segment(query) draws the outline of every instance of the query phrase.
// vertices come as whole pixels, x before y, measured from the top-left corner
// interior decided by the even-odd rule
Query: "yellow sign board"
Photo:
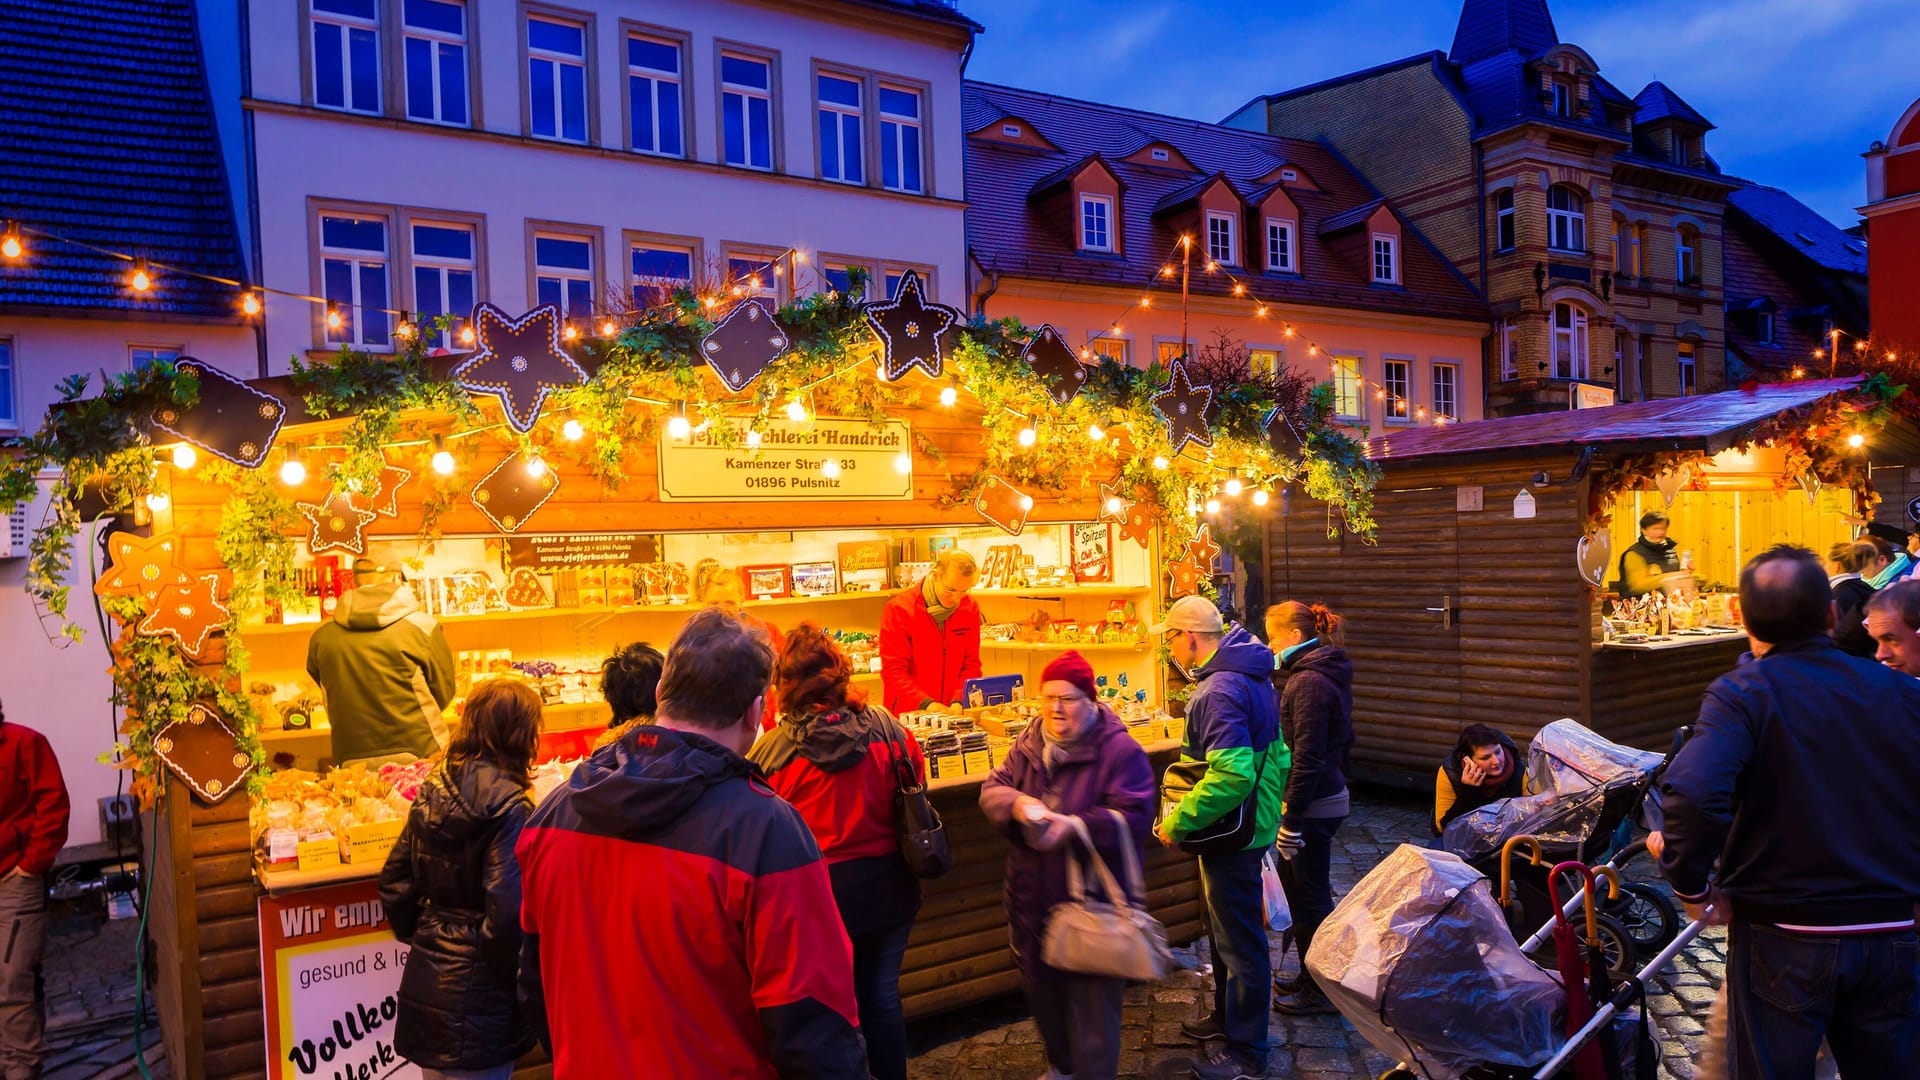
[[[910,429],[904,421],[890,420],[876,426],[863,421],[814,418],[804,424],[780,419],[731,418],[714,421],[682,440],[662,431],[659,449],[659,487],[662,501],[711,502],[822,500],[844,501],[909,500],[913,492]]]

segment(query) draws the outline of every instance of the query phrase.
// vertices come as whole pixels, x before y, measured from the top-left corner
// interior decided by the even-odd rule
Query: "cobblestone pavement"
[[[1032,1080],[1048,1070],[1037,1031],[1017,998],[909,1025],[914,1052],[909,1073],[917,1080]],[[1206,961],[1204,942],[1179,952],[1186,969],[1160,985],[1130,989],[1124,1021],[1121,1076],[1161,1079],[1188,1076],[1196,1048],[1179,1034],[1179,1022],[1205,1015],[1211,1000],[1209,979],[1193,970]],[[1662,1076],[1671,1080],[1693,1080],[1709,1011],[1724,970],[1724,931],[1716,930],[1698,940],[1649,989],[1649,1007],[1664,1054]],[[1272,1018],[1269,1076],[1318,1080],[1376,1076],[1394,1063],[1370,1046],[1339,1016],[1288,1018]],[[1428,804],[1393,794],[1369,792],[1355,795],[1353,812],[1336,836],[1332,876],[1337,900],[1400,842],[1427,843],[1431,834],[1424,821]],[[1644,878],[1649,869],[1642,858],[1629,876]],[[1290,955],[1283,970],[1292,972],[1296,962]]]

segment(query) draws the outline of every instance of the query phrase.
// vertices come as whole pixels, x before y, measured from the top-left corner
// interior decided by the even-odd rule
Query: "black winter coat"
[[[521,877],[513,849],[532,808],[529,792],[517,780],[487,761],[443,762],[421,786],[403,832],[380,874],[380,897],[397,939],[411,946],[399,992],[394,1047],[398,1054],[424,1067],[444,1070],[489,1068],[518,1058],[535,1044],[517,1001],[516,984],[521,938]]]
[[[1863,579],[1853,578],[1835,585],[1832,590],[1836,621],[1833,642],[1849,655],[1871,660],[1875,658],[1879,646],[1864,627],[1864,606],[1874,593],[1874,588]]]
[[[1329,645],[1315,645],[1296,653],[1274,672],[1282,735],[1293,757],[1286,790],[1283,823],[1293,827],[1314,802],[1346,791],[1350,753],[1354,740],[1352,721],[1352,664],[1342,649]]]

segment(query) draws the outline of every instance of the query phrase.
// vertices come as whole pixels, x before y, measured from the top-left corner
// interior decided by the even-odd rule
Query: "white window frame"
[[[867,101],[867,84],[863,78],[830,70],[815,71],[815,95],[817,106],[815,138],[822,179],[832,182],[860,186],[866,183],[867,158],[865,140],[865,112]],[[820,139],[817,121],[832,116],[839,141],[839,158],[834,164],[838,174],[828,172],[829,163],[825,146]],[[829,79],[853,85],[857,102],[851,106],[826,100],[821,91],[821,83]],[[857,175],[848,175],[846,125],[850,119],[856,133],[853,141],[860,154]]]
[[[874,102],[879,119],[881,153],[880,174],[882,186],[887,190],[910,194],[925,194],[927,181],[926,153],[927,149],[926,130],[927,93],[919,88],[893,83],[881,83]],[[884,91],[911,95],[916,103],[916,115],[910,116],[888,111],[884,104]],[[909,129],[916,133],[916,152],[909,155],[905,149],[905,138],[899,134]],[[885,184],[886,166],[889,156],[893,161],[899,185]],[[916,186],[907,186],[909,160],[914,164],[920,183]]]
[[[1552,314],[1552,347],[1550,372],[1555,379],[1583,380],[1589,378],[1590,362],[1589,335],[1589,315],[1581,306],[1567,301],[1555,303]],[[1563,309],[1570,313],[1569,326],[1560,326],[1560,314]],[[1565,362],[1563,366],[1563,345]]]
[[[722,50],[718,72],[721,86],[722,106],[720,119],[721,133],[719,152],[722,162],[728,166],[766,172],[774,171],[778,159],[775,151],[780,135],[774,102],[775,66],[771,58],[738,51]],[[740,162],[727,159],[726,120],[726,99],[730,97],[739,98],[742,128],[740,141],[744,157]],[[768,115],[768,141],[765,164],[756,164],[752,136],[751,101],[765,101]],[[729,59],[758,65],[766,70],[768,86],[764,88],[726,81],[724,76],[725,62]]]
[[[345,336],[336,336],[337,332],[325,324],[325,311],[334,309],[334,301],[330,296],[322,315],[323,341],[327,347],[349,345],[368,351],[390,351],[393,347],[393,319],[388,318],[387,341],[371,344],[365,338],[366,320],[363,316],[366,306],[361,295],[362,269],[378,266],[386,280],[387,304],[393,304],[395,294],[394,223],[388,215],[349,210],[323,210],[318,211],[317,234],[321,273],[319,295],[326,297],[325,269],[328,262],[344,262],[350,270],[350,302],[346,314]],[[376,259],[368,249],[329,247],[325,242],[325,219],[331,218],[378,221],[382,227],[383,249]],[[384,314],[387,308],[376,308]]]
[[[742,297],[758,297],[768,300],[777,307],[781,301],[780,288],[785,275],[781,271],[781,253],[749,247],[725,249],[722,263],[724,277],[730,287],[739,287]],[[734,262],[751,263],[756,269],[745,277],[734,279]],[[872,279],[872,286],[884,287],[884,269]],[[923,277],[923,283],[931,293],[931,281]],[[757,287],[751,280],[756,277],[761,279]],[[869,298],[873,295],[870,285]]]
[[[385,102],[384,73],[380,71],[382,48],[379,5],[376,0],[374,18],[370,20],[359,16],[317,10],[308,4],[309,25],[307,29],[308,46],[311,54],[311,89],[315,106],[324,109],[366,115],[382,115]],[[319,75],[319,45],[314,30],[320,24],[338,26],[341,33],[342,102],[337,105],[323,103],[320,98]],[[354,72],[352,62],[351,34],[353,30],[371,31],[374,36],[375,77],[374,84],[375,103],[371,109],[356,108],[353,103]]]
[[[1156,363],[1164,365],[1168,364],[1179,355],[1183,354],[1189,358],[1193,358],[1196,354],[1192,341],[1182,343],[1179,339],[1157,338],[1154,341]],[[1172,355],[1167,355],[1170,347],[1177,351]]]
[[[626,48],[626,91],[630,111],[632,107],[634,81],[643,79],[649,82],[648,107],[651,111],[654,146],[642,146],[634,141],[634,118],[629,115],[627,137],[630,150],[637,153],[673,158],[685,158],[690,141],[685,120],[688,88],[686,84],[687,52],[682,41],[654,34],[630,31],[622,45],[638,40],[670,48],[676,57],[676,70],[670,71],[634,64],[630,48]],[[679,134],[680,148],[673,152],[659,146],[662,116],[667,115],[660,102],[660,88],[664,84],[678,87],[679,104],[671,112]]]
[[[1081,194],[1080,199],[1079,230],[1080,248],[1086,252],[1111,253],[1115,250],[1114,239],[1115,201],[1111,196],[1096,194]],[[1089,212],[1098,208],[1101,217],[1100,224],[1104,234],[1104,242],[1096,243]]]
[[[1587,251],[1585,230],[1586,222],[1585,207],[1586,197],[1574,187],[1559,183],[1548,190],[1549,250],[1583,254]],[[1556,208],[1553,204],[1556,194],[1564,194],[1569,206]]]
[[[1334,408],[1337,419],[1358,422],[1366,419],[1366,395],[1365,358],[1359,355],[1336,355],[1331,356],[1332,365],[1331,380],[1334,391]],[[1351,383],[1350,392],[1354,408],[1352,412],[1343,411],[1342,406],[1348,399],[1349,389],[1347,383]]]
[[[593,137],[592,128],[593,101],[596,90],[589,61],[593,50],[591,28],[581,21],[535,11],[526,13],[522,28],[528,67],[526,73],[527,85],[528,135],[533,138],[579,145],[590,145]],[[532,95],[533,76],[531,65],[537,59],[553,64],[553,135],[535,134]],[[531,28],[536,21],[576,29],[581,33],[582,53],[575,55],[533,47]],[[565,136],[564,68],[579,67],[584,88],[581,122],[582,138],[576,140]]]
[[[534,301],[538,303],[540,278],[549,278],[558,281],[563,321],[581,318],[590,318],[598,312],[600,305],[598,270],[598,246],[590,236],[554,230],[538,230],[532,234]],[[587,247],[589,267],[585,272],[572,267],[560,267],[541,264],[538,259],[538,246],[541,239],[583,244]],[[583,282],[589,286],[589,310],[585,312],[571,310],[568,305],[569,284]]]
[[[425,310],[418,295],[417,275],[422,268],[436,273],[443,306],[450,306],[450,273],[467,272],[472,276],[472,293],[476,301],[482,299],[479,260],[481,246],[479,230],[475,223],[423,218],[406,221],[410,267],[407,278],[410,289],[414,290],[410,300],[422,322],[431,317]],[[422,227],[466,232],[470,238],[472,255],[464,260],[455,257],[424,254],[420,251],[415,230]],[[449,310],[445,313],[454,317],[448,328],[438,339],[439,346],[451,348],[455,345],[455,328],[472,313]]]
[[[1502,321],[1499,332],[1499,357],[1502,381],[1520,379],[1518,348],[1518,328],[1516,319],[1509,317]]]
[[[5,403],[9,408],[0,411],[0,430],[16,431],[20,429],[18,383],[15,374],[18,368],[17,339],[7,335],[0,335],[0,385],[5,391]]]
[[[1496,192],[1494,196],[1495,214],[1495,242],[1497,251],[1511,251],[1517,247],[1517,219],[1515,206],[1514,191],[1511,187]],[[1507,243],[1501,244],[1501,233],[1504,228],[1508,234]]]
[[[1228,212],[1206,211],[1205,218],[1208,257],[1213,261],[1224,266],[1238,266],[1236,229],[1237,215]]]
[[[185,345],[159,344],[144,342],[130,342],[128,346],[128,371],[137,371],[144,365],[137,355],[142,353],[155,354],[171,354],[166,356],[150,355],[144,363],[149,364],[162,360],[177,360],[185,351]]]
[[[1677,343],[1676,360],[1679,392],[1680,396],[1692,396],[1698,393],[1697,372],[1698,344],[1694,342],[1683,340]]]
[[[1267,269],[1271,272],[1290,273],[1295,272],[1298,263],[1296,238],[1297,234],[1296,222],[1292,219],[1276,218],[1266,218]],[[1276,259],[1276,255],[1284,255],[1284,258]]]
[[[1435,417],[1451,420],[1459,420],[1459,400],[1461,365],[1455,362],[1436,362],[1432,366],[1432,411]]]
[[[402,26],[402,86],[410,92],[404,94],[406,118],[413,121],[455,127],[470,127],[473,121],[470,37],[473,13],[470,5],[463,0],[437,0],[461,8],[465,33],[457,36],[444,31],[414,26],[405,21],[405,0],[400,0]],[[406,43],[412,39],[428,42],[431,59],[431,116],[414,116],[410,94],[411,82]],[[463,109],[467,117],[463,120],[451,120],[442,115],[444,108],[441,78],[441,52],[447,46],[461,49],[460,66],[463,72]]]
[[[1398,284],[1400,279],[1400,270],[1398,254],[1399,239],[1391,234],[1375,233],[1372,236],[1372,282],[1380,284]],[[1382,262],[1384,256],[1386,275],[1382,275]]]
[[[1416,407],[1413,393],[1414,358],[1383,356],[1381,385],[1385,395],[1383,399],[1383,415],[1386,423],[1392,425],[1412,424]],[[1396,368],[1399,373],[1397,389],[1395,375]]]
[[[1277,375],[1286,368],[1286,352],[1284,347],[1275,345],[1250,345],[1248,349],[1249,369],[1253,375]],[[1258,358],[1260,354],[1266,354],[1272,358],[1271,364],[1262,363]]]
[[[631,299],[637,290],[643,287],[652,288],[671,283],[675,287],[692,287],[699,270],[699,250],[691,241],[685,243],[644,239],[629,239],[626,248],[626,268],[628,272],[628,295]],[[688,262],[688,274],[687,278],[646,277],[633,272],[633,259],[635,252],[640,250],[655,251],[669,251],[686,255]]]
[[[1112,358],[1123,365],[1129,364],[1131,339],[1112,335],[1104,335],[1093,339],[1085,347],[1096,357]]]
[[[1697,232],[1689,244],[1689,226],[1682,225],[1675,228],[1676,257],[1676,280],[1678,284],[1689,285],[1698,283],[1701,278],[1699,262],[1699,240]]]

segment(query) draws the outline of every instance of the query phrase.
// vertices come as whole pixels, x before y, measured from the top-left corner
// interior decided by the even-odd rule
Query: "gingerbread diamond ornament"
[[[739,393],[762,374],[790,345],[789,337],[776,323],[773,311],[762,299],[750,298],[735,305],[701,341],[701,354],[731,392]]]
[[[138,596],[151,606],[167,586],[186,586],[192,579],[188,572],[178,564],[178,540],[171,532],[143,538],[130,533],[116,531],[110,534],[108,540],[109,567],[93,587],[98,596]]]
[[[504,532],[516,532],[557,490],[560,478],[542,459],[528,457],[515,451],[503,459],[471,489],[470,498],[478,510]]]
[[[309,551],[314,554],[337,549],[360,555],[365,553],[366,545],[364,527],[378,516],[374,510],[361,508],[346,491],[334,490],[323,504],[295,503],[296,510],[310,522]]]
[[[489,302],[476,305],[472,319],[479,343],[474,355],[453,371],[454,380],[471,394],[498,397],[510,426],[522,434],[532,429],[548,396],[554,391],[586,382],[586,372],[566,354],[561,344],[561,313],[554,304],[541,305],[516,319]]]
[[[157,409],[152,417],[154,425],[211,454],[244,467],[256,468],[263,464],[287,414],[286,406],[278,397],[255,388],[220,369],[191,357],[181,357],[174,363],[177,371],[194,375],[198,381],[198,399],[192,406],[182,407],[168,402]]]
[[[136,627],[141,636],[171,636],[181,652],[195,662],[202,661],[209,637],[224,624],[229,612],[219,595],[221,574],[196,575],[189,584],[169,586],[162,590],[153,608]]]
[[[1033,499],[997,476],[988,478],[973,498],[973,506],[978,514],[1010,535],[1019,535],[1023,530],[1033,503]]]
[[[236,735],[216,708],[208,703],[196,702],[189,708],[188,718],[165,725],[152,739],[153,753],[206,803],[216,804],[241,786],[241,782],[255,766],[253,758],[239,746]]]
[[[885,380],[893,381],[903,377],[917,366],[935,378],[941,374],[945,356],[942,335],[963,318],[955,308],[926,301],[918,274],[908,269],[904,274],[893,299],[882,302],[870,302],[861,306],[865,320],[883,346],[882,375]]]
[[[1043,324],[1038,333],[1026,344],[1022,355],[1035,374],[1046,381],[1049,395],[1059,405],[1067,405],[1089,379],[1089,374],[1061,334],[1051,324]]]
[[[1191,383],[1184,361],[1175,360],[1171,366],[1170,380],[1153,398],[1153,405],[1169,425],[1169,439],[1173,454],[1179,455],[1189,443],[1211,448],[1213,441],[1206,419],[1213,397],[1212,386]]]

